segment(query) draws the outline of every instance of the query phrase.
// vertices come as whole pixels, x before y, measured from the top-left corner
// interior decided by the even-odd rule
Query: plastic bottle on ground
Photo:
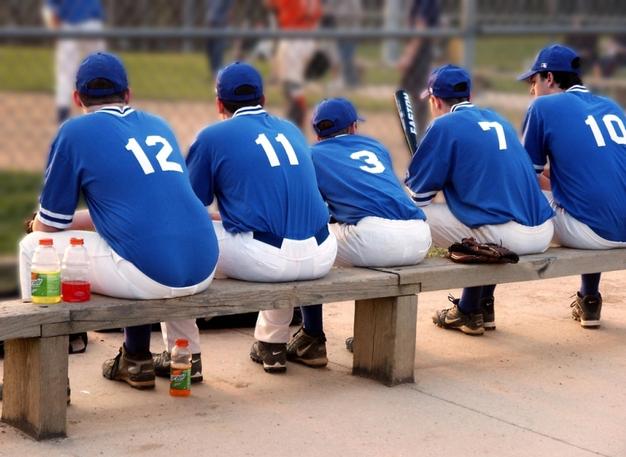
[[[60,271],[60,262],[51,238],[44,238],[39,240],[39,244],[34,253],[31,264],[31,301],[35,304],[51,304],[61,302]]]
[[[184,339],[177,339],[174,347],[171,353],[170,376],[170,395],[175,396],[189,396],[191,392],[191,361],[192,355],[188,345],[188,340]]]
[[[61,272],[61,292],[63,301],[68,302],[84,302],[89,300],[91,295],[91,289],[89,279],[89,256],[82,238],[71,238],[70,242],[65,251],[63,258]]]

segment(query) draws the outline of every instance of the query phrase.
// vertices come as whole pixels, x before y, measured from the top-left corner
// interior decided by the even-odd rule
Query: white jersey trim
[[[536,172],[539,173],[543,171],[545,166],[543,165],[539,165],[533,164],[533,166]]]
[[[60,229],[65,229],[71,226],[71,220],[67,223],[60,223],[52,221],[44,217],[46,216],[39,212],[36,217],[38,219],[45,225]]]
[[[110,114],[119,117],[124,117],[128,115],[133,113],[135,110],[129,106],[119,107],[121,106],[117,106],[111,105],[113,106],[106,106],[96,111],[96,112],[100,112]]]
[[[71,221],[73,219],[73,215],[69,215],[58,213],[57,213],[47,210],[40,206],[39,211],[41,214],[58,219],[69,220]]]
[[[257,105],[255,106],[248,106],[240,108],[234,113],[232,117],[234,118],[235,117],[247,115],[251,115],[262,114],[267,113],[261,105]]]
[[[428,191],[430,192],[418,193],[413,193],[413,196],[416,198],[425,198],[430,197],[436,195],[438,191]]]
[[[452,106],[450,112],[453,112],[457,110],[457,109],[468,108],[473,108],[474,106],[474,104],[473,104],[468,101],[464,101],[456,104]]]
[[[591,92],[583,85],[574,85],[565,91],[567,92]]]

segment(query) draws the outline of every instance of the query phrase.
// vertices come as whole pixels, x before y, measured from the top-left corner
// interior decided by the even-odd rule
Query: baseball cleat
[[[589,295],[581,296],[579,292],[577,292],[575,301],[570,306],[572,309],[572,318],[575,320],[580,321],[580,325],[585,328],[596,328],[600,326],[600,320],[602,304],[602,298],[600,294],[596,295]]]
[[[467,314],[461,311],[458,307],[459,299],[456,299],[450,295],[448,299],[453,303],[453,307],[437,311],[433,317],[433,322],[438,326],[442,328],[458,330],[466,334],[475,336],[482,335],[485,330],[483,323],[483,318],[482,314],[478,313]]]
[[[264,370],[269,373],[281,373],[286,371],[286,343],[268,343],[259,341],[255,341],[250,352],[250,358],[255,362],[263,365]]]
[[[325,343],[327,338],[323,335],[317,337],[309,336],[302,326],[293,336],[287,347],[287,360],[306,365],[310,367],[319,368],[327,366],[328,362],[326,347]]]

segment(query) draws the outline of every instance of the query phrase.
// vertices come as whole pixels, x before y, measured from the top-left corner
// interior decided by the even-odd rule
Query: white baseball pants
[[[427,223],[422,220],[390,220],[377,217],[364,217],[356,225],[344,224],[331,224],[330,226],[337,239],[337,265],[350,265],[366,267],[384,267],[410,265],[414,265],[420,262],[425,258],[432,243],[430,229]]]
[[[60,39],[57,43],[55,51],[55,77],[56,82],[55,103],[57,107],[69,107],[71,103],[71,97],[75,87],[75,77],[80,63],[85,57],[93,52],[102,51],[106,48],[105,41],[101,39]],[[67,31],[101,31],[103,27],[102,21],[92,20],[77,24],[63,24],[60,30]]]
[[[604,239],[597,234],[588,226],[567,213],[565,209],[559,206],[554,200],[551,192],[544,192],[556,214],[554,221],[555,230],[554,241],[561,246],[579,249],[601,250],[605,249],[626,248],[626,242],[612,241]]]
[[[220,221],[213,222],[220,249],[216,275],[249,281],[264,282],[278,282],[315,279],[325,276],[333,265],[337,250],[337,242],[331,231],[325,241],[318,245],[316,239],[296,240],[284,239],[280,249],[253,238],[252,232],[232,234],[226,231]],[[260,341],[272,343],[286,343],[289,338],[289,327],[293,314],[293,308],[260,311],[255,330],[255,338]],[[162,323],[162,332],[166,346],[170,351],[177,338],[189,338],[193,328],[197,332],[195,320],[178,321]]]
[[[500,244],[520,255],[544,252],[549,246],[555,230],[551,219],[538,226],[528,227],[512,221],[504,224],[484,225],[477,228],[469,228],[458,220],[451,212],[446,204],[438,203],[421,207],[427,217],[427,221],[430,226],[433,240],[437,246],[446,248],[453,243],[460,242],[462,238],[473,237],[480,243],[490,242]]]

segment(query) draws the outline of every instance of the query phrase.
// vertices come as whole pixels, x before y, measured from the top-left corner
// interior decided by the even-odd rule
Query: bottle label
[[[191,383],[191,367],[192,366],[188,365],[183,368],[179,368],[171,365],[170,376],[170,388],[174,390],[189,390]]]
[[[57,297],[61,295],[60,280],[60,272],[56,271],[57,272],[31,272],[31,295],[34,297]]]

